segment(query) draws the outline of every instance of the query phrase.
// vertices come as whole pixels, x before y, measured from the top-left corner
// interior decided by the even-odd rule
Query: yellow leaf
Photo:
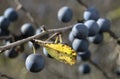
[[[59,44],[55,44],[51,43],[52,44],[48,43],[46,44],[45,45],[46,49],[49,54],[50,55],[57,60],[61,62],[62,62],[72,65],[76,63],[76,52],[70,47],[64,44],[58,43]]]
[[[34,41],[40,45],[44,46],[49,54],[50,55],[54,58],[59,61],[67,64],[72,65],[76,63],[76,59],[77,55],[75,51],[69,46],[64,44],[58,43],[53,43],[49,42],[49,43],[44,41],[38,40],[35,39]]]

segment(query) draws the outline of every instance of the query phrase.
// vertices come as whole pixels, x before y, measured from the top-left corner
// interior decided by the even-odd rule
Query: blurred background
[[[26,70],[25,65],[25,53],[32,53],[32,49],[29,47],[27,47],[27,44],[26,44],[24,52],[19,54],[19,55],[17,58],[11,59],[4,56],[4,54],[1,54],[0,57],[0,72],[3,73],[4,73],[14,78],[15,79],[106,79],[100,70],[88,62],[79,62],[75,65],[71,66],[61,63],[53,59],[48,58],[43,55],[46,61],[46,63],[45,67],[41,72],[37,73],[32,73]],[[47,29],[50,29],[62,27],[74,24],[78,21],[77,20],[83,19],[83,14],[84,10],[85,10],[83,6],[79,4],[76,0],[20,0],[20,1],[27,10],[31,13],[34,18],[36,22],[39,26],[34,26],[37,28],[42,25],[45,25]],[[90,44],[90,46],[89,48],[92,53],[92,60],[96,62],[108,75],[114,79],[119,79],[120,77],[116,75],[115,70],[116,68],[120,67],[119,63],[120,63],[118,59],[116,59],[116,53],[120,53],[120,46],[118,46],[114,40],[107,34],[106,33],[104,40],[101,44],[97,45]],[[112,24],[111,29],[116,35],[120,37],[120,25],[119,27],[120,19],[120,0],[81,0],[84,2],[89,6],[94,6],[99,12],[101,16],[101,17],[105,17],[111,20]],[[21,10],[18,10],[19,18],[16,22],[11,23],[10,28],[9,28],[13,33],[18,34],[20,33],[20,28],[22,24],[27,23],[32,23],[26,15],[26,13]],[[58,10],[64,6],[68,6],[73,10],[74,16],[73,14],[73,19],[68,23],[63,23],[58,21],[57,16]],[[15,7],[17,6],[14,0],[0,0],[0,15],[3,15],[3,12],[9,7],[17,8]],[[91,72],[89,74],[85,75],[81,74],[78,72],[78,68],[81,63],[89,63],[91,68]],[[63,41],[66,42],[68,41],[68,33],[71,31],[69,30],[64,34],[63,35]],[[37,50],[37,52],[42,54],[42,46],[41,48]],[[0,77],[0,79],[6,79],[1,77]],[[5,44],[0,44],[3,45]]]

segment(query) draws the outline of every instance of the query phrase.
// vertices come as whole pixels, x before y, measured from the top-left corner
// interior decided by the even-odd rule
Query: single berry
[[[82,60],[82,59],[78,54],[76,58],[77,62],[81,62]]]
[[[89,44],[88,40],[84,39],[76,39],[78,38],[74,39],[74,40],[72,44],[72,48],[77,52],[82,52],[88,50]]]
[[[91,20],[87,20],[84,24],[87,26],[88,30],[88,36],[92,36],[96,35],[99,31],[99,27],[97,23],[95,22],[97,21]]]
[[[89,42],[91,42],[95,44],[99,44],[103,41],[103,37],[104,38],[102,33],[99,33],[94,36],[88,37]]]
[[[31,49],[33,47],[33,43],[29,41],[28,44],[28,45]]]
[[[74,25],[71,32],[74,37],[76,38],[83,39],[87,37],[88,35],[88,31],[87,27],[83,24],[82,23],[78,23]]]
[[[108,19],[104,18],[99,18],[97,21],[97,23],[100,29],[99,31],[102,32],[108,32],[110,29],[111,23]]]
[[[26,24],[23,24],[21,28],[21,32],[24,37],[28,37],[34,35],[35,31],[34,27],[29,23],[24,23]]]
[[[87,20],[96,20],[100,17],[99,13],[97,9],[93,7],[89,7],[89,9],[88,7],[86,11],[84,11],[83,16],[84,19]]]
[[[36,30],[35,35],[42,34],[40,33],[44,32],[44,29],[41,27],[40,27]],[[47,34],[45,35],[40,37],[40,39],[45,39],[49,37],[49,34]]]
[[[71,42],[73,42],[73,41],[75,38],[72,33],[71,31],[69,34],[68,40]]]
[[[7,36],[11,33],[7,30],[0,29],[0,36]]]
[[[89,65],[87,64],[81,64],[78,69],[79,73],[84,74],[89,74],[91,70]]]
[[[9,21],[13,22],[17,20],[18,18],[18,13],[12,8],[7,8],[4,13],[4,16],[9,19]]]
[[[39,47],[41,46],[35,43],[34,44],[35,49],[41,48]]]
[[[115,72],[117,76],[120,76],[120,68],[119,66],[116,70],[116,72]]]
[[[43,47],[43,54],[47,57],[52,58],[54,57],[50,56],[45,47]]]
[[[69,7],[65,6],[61,8],[60,8],[58,12],[58,17],[59,21],[64,22],[65,22],[65,23],[70,21],[71,20],[73,16],[73,12],[72,11]]]
[[[29,41],[28,44],[28,45],[31,49],[34,45],[35,49],[41,48],[39,47],[41,46],[37,44],[33,42],[33,43]]]
[[[8,28],[10,24],[10,23],[9,19],[3,16],[0,16],[0,28],[3,30],[8,30]]]
[[[36,73],[36,72],[40,72],[42,69],[43,71],[43,69],[45,65],[45,61],[42,55],[38,54],[30,54],[27,58],[25,62],[25,65],[28,71]]]
[[[91,52],[89,50],[82,52],[78,52],[78,56],[80,56],[83,61],[89,60],[91,56]]]
[[[10,49],[5,51],[4,53],[6,57],[10,58],[14,58],[18,56],[18,52],[14,49],[16,48],[12,48]]]
[[[14,40],[17,41],[23,39],[24,39],[23,35],[19,34],[20,35],[14,35]]]

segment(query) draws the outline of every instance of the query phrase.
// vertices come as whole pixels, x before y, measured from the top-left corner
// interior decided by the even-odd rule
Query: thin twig
[[[108,34],[109,32],[110,36],[117,40],[117,39],[120,37],[116,36],[116,34],[111,30],[109,30]]]
[[[22,44],[32,40],[32,39],[36,39],[39,38],[44,35],[51,33],[60,32],[65,32],[67,30],[72,28],[72,26],[66,26],[66,27],[55,29],[51,29],[47,31],[43,32],[40,34],[29,37],[18,41],[12,43],[8,45],[0,46],[0,53],[1,53],[6,50],[13,47],[18,46]]]
[[[32,13],[31,13],[21,4],[20,0],[14,0],[17,5],[17,10],[21,10],[26,13],[27,16],[33,24],[35,24],[36,27],[39,26],[32,15]]]
[[[8,36],[0,36],[0,40],[3,40],[12,38],[12,36],[10,35]]]
[[[88,8],[88,5],[86,4],[81,0],[77,0],[78,3],[86,8]]]
[[[51,36],[46,40],[44,41],[48,41],[59,34],[61,33],[58,32],[56,33]]]
[[[7,75],[0,72],[0,77],[2,77],[8,79],[15,79]]]
[[[112,78],[108,76],[108,75],[99,65],[95,63],[90,59],[89,62],[99,70],[103,73],[102,74],[107,78],[105,79],[112,79]]]
[[[118,42],[116,43],[120,45],[120,37],[119,37],[111,30],[108,31],[108,32],[112,38],[116,40]]]

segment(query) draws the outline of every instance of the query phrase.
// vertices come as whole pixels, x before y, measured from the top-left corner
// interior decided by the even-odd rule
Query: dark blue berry
[[[108,32],[110,29],[111,23],[108,19],[104,18],[99,18],[97,21],[97,23],[100,29],[99,32]]]
[[[71,31],[69,34],[68,40],[69,38],[70,43],[71,41],[72,43],[75,38],[72,33]]]
[[[120,74],[120,67],[117,67],[115,70],[115,73],[119,78]]]
[[[48,57],[50,58],[54,58],[51,56],[50,56],[45,47],[43,47],[43,54]]]
[[[9,30],[4,30],[0,29],[0,36],[8,36],[10,34]]]
[[[27,58],[25,64],[26,67],[28,71],[36,73],[41,71],[41,69],[42,71],[45,65],[45,61],[42,55],[38,54],[30,54]]]
[[[89,74],[91,70],[89,65],[87,64],[81,64],[78,69],[79,73],[84,74]]]
[[[10,24],[10,23],[9,19],[3,16],[0,16],[0,28],[3,30],[8,30],[8,28]]]
[[[34,35],[35,31],[34,27],[29,23],[24,23],[26,24],[23,24],[21,28],[21,32],[24,37],[28,37]]]
[[[44,28],[40,27],[36,30],[35,34],[37,35],[42,33],[43,31],[44,33]],[[45,35],[40,37],[39,39],[45,39],[49,37],[49,34],[47,34]]]
[[[17,20],[18,19],[18,15],[16,11],[12,8],[7,8],[4,13],[4,16],[9,19],[9,21],[13,22]]]
[[[85,25],[81,23],[78,23],[74,25],[71,32],[74,37],[76,38],[83,39],[87,37],[88,35],[88,29]]]
[[[14,58],[18,56],[18,52],[14,49],[16,48],[12,48],[10,49],[5,51],[4,53],[6,57],[10,58]]]
[[[100,16],[99,13],[96,8],[92,7],[89,7],[85,12],[84,10],[83,18],[86,20],[91,20],[89,19],[93,20],[97,20]]]
[[[71,9],[69,7],[65,6],[61,8],[60,9],[58,12],[58,17],[59,21],[64,22],[68,22],[72,19],[73,15],[73,13]]]
[[[89,41],[95,44],[99,44],[103,41],[103,37],[104,38],[102,33],[99,33],[94,36],[90,37],[88,37],[88,39]]]
[[[95,22],[97,21],[91,20],[87,20],[84,24],[87,26],[88,30],[88,36],[92,36],[96,35],[99,31],[99,27],[97,23]]]
[[[76,39],[78,38],[74,39],[74,40],[72,44],[72,48],[77,52],[82,52],[88,50],[89,44],[88,40],[84,39]]]
[[[91,56],[91,52],[88,50],[84,52],[78,52],[78,56],[80,56],[83,61],[89,60]]]

